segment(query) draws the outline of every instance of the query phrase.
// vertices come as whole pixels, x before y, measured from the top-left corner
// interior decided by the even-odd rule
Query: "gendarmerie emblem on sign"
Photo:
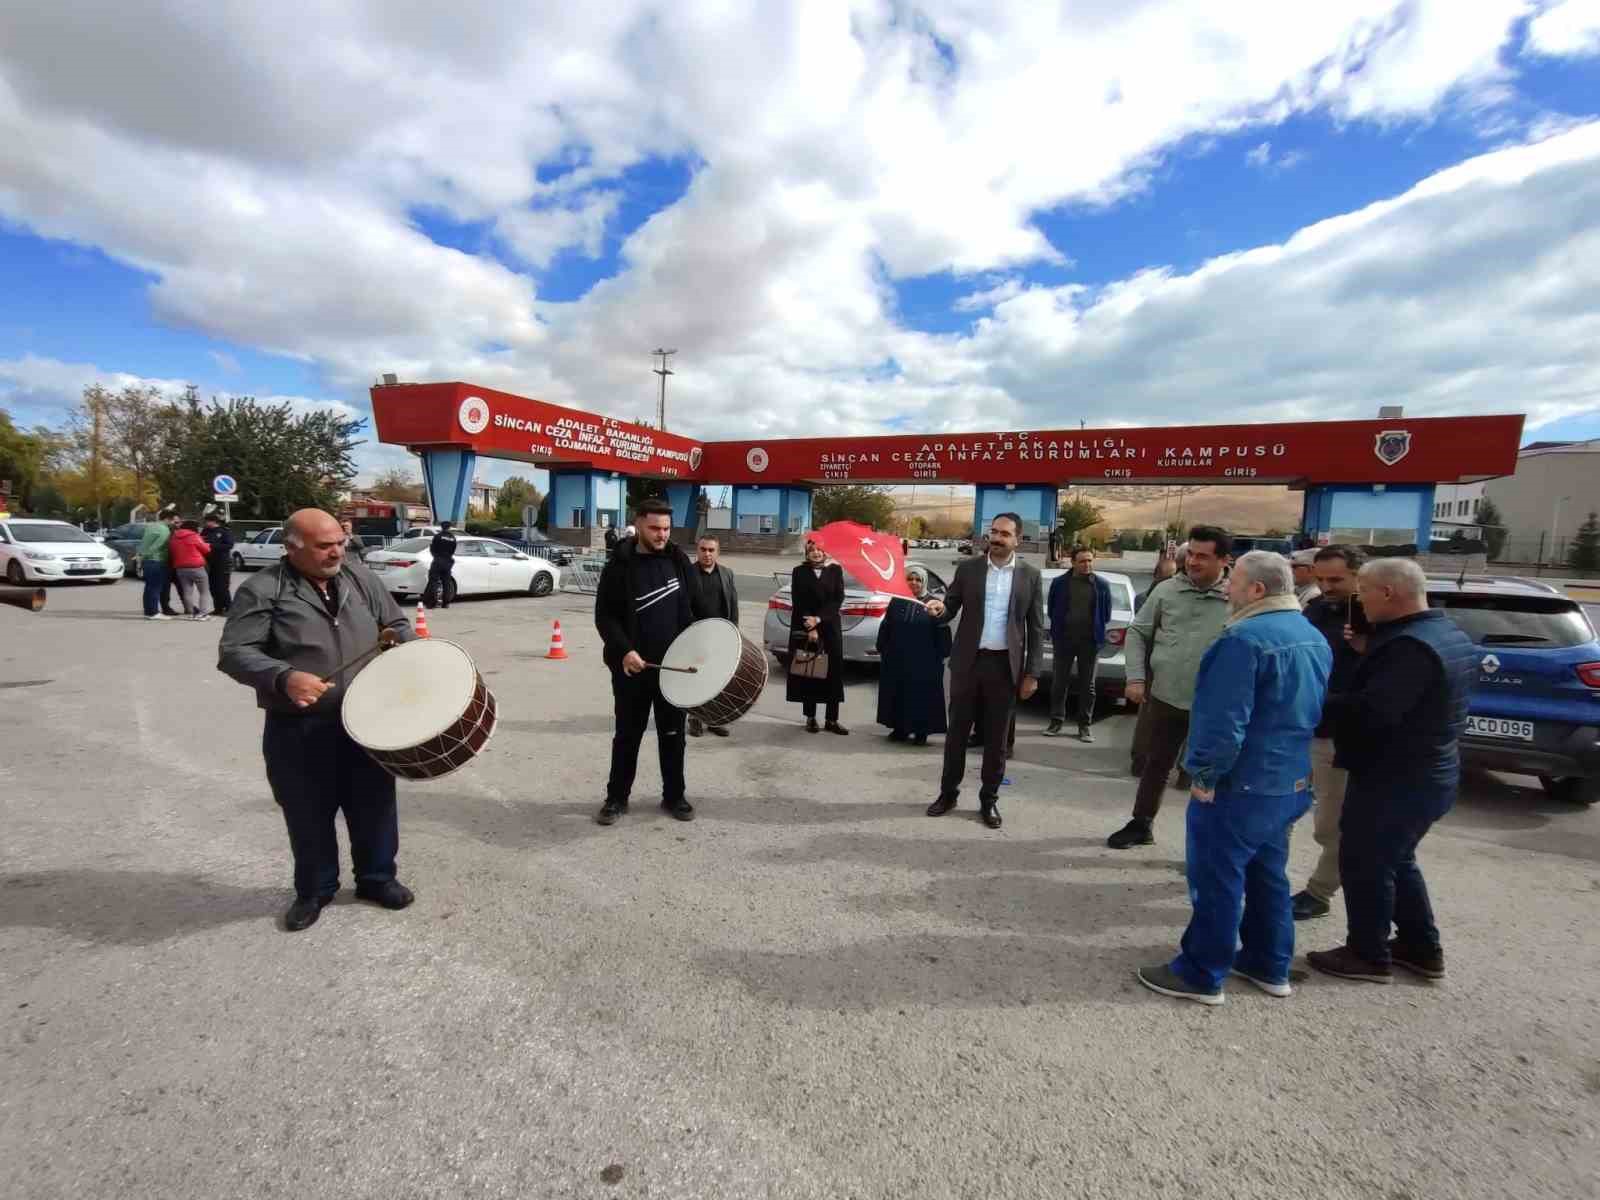
[[[1405,430],[1385,430],[1376,434],[1375,454],[1386,466],[1393,466],[1407,456],[1411,447],[1411,433]]]
[[[700,468],[703,458],[703,451],[701,447],[695,445],[689,452],[688,464],[691,471],[698,472]]]

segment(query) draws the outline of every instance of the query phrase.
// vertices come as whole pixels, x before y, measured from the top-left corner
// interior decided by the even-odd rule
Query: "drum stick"
[[[338,675],[352,668],[375,654],[392,646],[398,644],[398,639],[391,630],[384,629],[380,634],[378,642],[371,648],[347,660],[334,669],[331,673],[321,678],[320,682],[329,683]]]
[[[679,673],[686,673],[693,674],[698,673],[698,668],[694,667],[674,667],[645,662],[644,666],[649,669],[654,669]]]

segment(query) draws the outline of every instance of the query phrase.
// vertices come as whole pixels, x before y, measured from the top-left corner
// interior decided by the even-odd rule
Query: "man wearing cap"
[[[1309,603],[1321,594],[1315,575],[1316,550],[1311,548],[1294,551],[1290,556],[1296,596],[1303,612]]]

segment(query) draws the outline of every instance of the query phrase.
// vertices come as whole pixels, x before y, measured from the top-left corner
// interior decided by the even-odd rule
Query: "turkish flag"
[[[807,534],[808,539],[817,543],[850,575],[870,590],[885,592],[908,598],[915,598],[905,579],[905,564],[901,539],[896,535],[878,532],[856,522],[838,521]]]

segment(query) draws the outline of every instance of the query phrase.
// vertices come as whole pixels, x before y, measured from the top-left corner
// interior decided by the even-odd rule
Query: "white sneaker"
[[[212,619],[210,613],[203,613],[196,616],[195,620],[203,622]]]
[[[147,615],[145,619],[153,621],[166,621],[173,618],[161,613],[156,613],[158,614]]]
[[[1277,998],[1286,998],[1292,996],[1294,989],[1289,982],[1278,983],[1261,978],[1235,967],[1230,970],[1231,975],[1245,980],[1252,984],[1264,993]]]

